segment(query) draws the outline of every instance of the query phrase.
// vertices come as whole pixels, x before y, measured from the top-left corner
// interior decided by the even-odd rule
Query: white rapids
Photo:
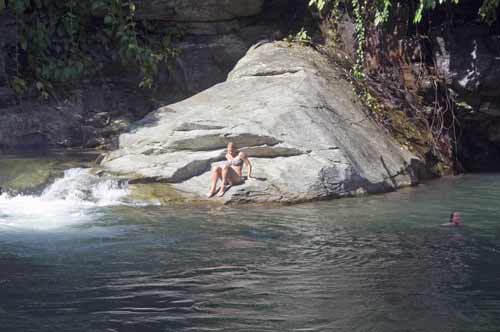
[[[0,228],[18,228],[38,230],[46,230],[91,221],[97,208],[102,207],[127,204],[124,199],[128,193],[127,185],[115,179],[101,178],[91,173],[90,169],[74,168],[65,171],[63,177],[56,180],[39,195],[19,195],[13,196],[6,193],[0,195]]]

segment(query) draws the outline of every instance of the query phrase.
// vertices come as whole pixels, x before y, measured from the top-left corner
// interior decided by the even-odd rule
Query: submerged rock
[[[43,187],[49,182],[54,173],[54,161],[44,159],[38,160],[30,159],[29,161],[23,158],[10,158],[0,160],[0,186],[6,191],[20,192],[33,191]]]
[[[283,43],[264,43],[254,47],[238,63],[226,81],[185,100],[156,110],[137,123],[131,131],[120,136],[118,150],[110,153],[102,160],[102,166],[113,172],[133,174],[135,183],[168,182],[185,197],[199,199],[208,191],[211,166],[224,159],[226,144],[231,141],[248,153],[254,168],[254,178],[248,180],[242,185],[231,188],[221,200],[226,203],[247,202],[293,202],[389,191],[417,183],[416,168],[421,164],[420,160],[398,145],[370,119],[354,93],[351,84],[343,79],[341,71],[328,62],[326,58],[311,48],[293,47]]]

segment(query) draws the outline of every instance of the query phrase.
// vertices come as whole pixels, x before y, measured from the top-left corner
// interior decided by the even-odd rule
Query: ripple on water
[[[500,289],[497,278],[500,274],[499,209],[496,198],[500,198],[500,192],[489,187],[500,183],[500,178],[463,177],[433,182],[416,189],[403,190],[388,195],[279,208],[265,207],[221,208],[146,207],[90,208],[88,224],[69,227],[62,233],[19,233],[0,236],[0,325],[10,332],[55,330],[83,332],[104,331],[442,331],[496,331],[500,323]],[[461,229],[438,227],[458,205],[467,225]]]

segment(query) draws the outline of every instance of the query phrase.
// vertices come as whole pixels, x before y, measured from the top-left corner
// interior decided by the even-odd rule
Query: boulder
[[[351,84],[342,78],[342,71],[331,64],[324,56],[310,48],[276,42],[256,44],[230,73],[227,80],[188,99],[156,110],[134,125],[130,132],[119,137],[119,149],[107,154],[100,164],[110,172],[126,174],[136,183],[163,182],[168,183],[186,198],[202,199],[208,191],[211,167],[224,160],[226,144],[231,141],[248,154],[254,169],[254,178],[248,179],[244,184],[231,188],[222,199],[211,199],[229,203],[256,202],[296,202],[387,191],[417,183],[416,169],[421,163],[419,159],[397,144],[373,122],[354,93]]]

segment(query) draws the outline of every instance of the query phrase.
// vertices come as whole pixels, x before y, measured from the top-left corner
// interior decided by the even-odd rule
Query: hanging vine
[[[355,47],[354,58],[351,64],[351,71],[350,80],[359,99],[367,108],[376,121],[392,132],[401,144],[411,146],[416,149],[424,148],[418,152],[425,156],[429,151],[424,149],[430,148],[433,156],[442,156],[443,160],[449,157],[439,149],[448,136],[455,151],[459,148],[457,138],[460,134],[460,124],[455,112],[455,104],[447,89],[443,89],[444,94],[438,94],[438,82],[433,82],[436,86],[436,96],[430,112],[423,113],[420,109],[412,107],[411,103],[407,104],[410,112],[398,112],[397,109],[388,108],[381,102],[386,96],[377,89],[372,89],[373,85],[380,77],[374,75],[373,80],[365,75],[367,41],[367,29],[372,29],[389,21],[399,4],[404,4],[404,0],[310,0],[309,4],[319,15],[323,22],[327,20],[332,29],[329,33],[338,34],[335,30],[345,15],[352,18],[354,25]],[[404,8],[415,8],[408,24],[421,24],[427,13],[435,9],[439,6],[460,4],[461,0],[413,0]],[[491,25],[497,20],[500,0],[481,0],[477,16],[484,22]],[[412,118],[408,118],[407,114],[412,114]],[[456,152],[453,156],[457,158]],[[420,54],[420,59],[424,58]]]
[[[365,60],[365,53],[366,31],[365,18],[366,16],[367,0],[352,0],[354,18],[355,20],[355,35],[357,44],[356,47],[356,54],[355,61],[353,69],[353,76],[357,79],[363,79],[364,77],[363,69]]]
[[[355,27],[356,51],[353,68],[353,76],[357,79],[364,79],[364,74],[363,70],[365,61],[366,28],[371,24],[378,26],[385,23],[389,19],[393,5],[399,0],[375,0],[371,1],[365,0],[309,0],[309,6],[317,10],[321,14],[327,11],[329,16],[333,19],[340,20],[340,8],[341,6],[351,12],[354,18]],[[418,5],[413,17],[413,21],[416,25],[422,21],[424,13],[446,3],[459,4],[461,0],[416,0]],[[500,5],[500,0],[483,0],[482,5],[479,10],[478,14],[486,23],[491,24],[497,20],[496,10]]]

